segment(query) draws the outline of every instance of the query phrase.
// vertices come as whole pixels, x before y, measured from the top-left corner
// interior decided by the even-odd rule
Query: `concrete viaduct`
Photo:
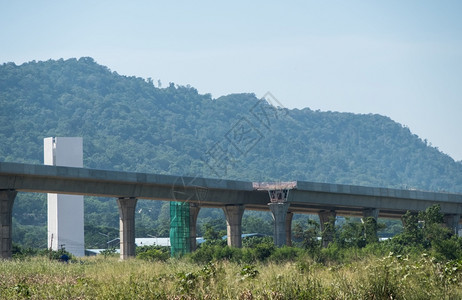
[[[457,232],[462,212],[462,194],[440,193],[347,185],[307,182],[301,181],[271,184],[264,184],[241,181],[176,176],[55,166],[0,162],[0,236],[1,258],[10,258],[12,253],[12,208],[17,192],[55,193],[113,197],[117,199],[120,217],[120,251],[121,259],[126,259],[135,255],[135,208],[138,199],[190,202],[190,226],[192,249],[195,249],[196,221],[200,207],[211,207],[222,208],[226,216],[229,246],[241,247],[241,223],[244,209],[271,211],[274,219],[274,241],[276,245],[291,244],[291,221],[294,213],[319,214],[321,227],[338,215],[373,217],[400,218],[406,211],[417,212],[438,203],[444,216],[446,225]]]

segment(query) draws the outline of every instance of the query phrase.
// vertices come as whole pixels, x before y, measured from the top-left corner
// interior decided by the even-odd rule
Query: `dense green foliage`
[[[300,180],[443,191],[462,192],[462,165],[410,132],[408,128],[380,115],[314,111],[309,109],[278,109],[250,94],[234,94],[213,99],[208,94],[202,95],[190,86],[179,86],[172,83],[167,88],[156,88],[150,79],[122,76],[97,63],[91,58],[26,63],[19,66],[9,62],[0,66],[0,161],[43,163],[43,138],[51,136],[82,136],[84,140],[84,163],[86,167],[167,174],[215,177],[258,181],[281,180]],[[20,194],[14,206],[14,240],[26,246],[41,247],[46,243],[46,197],[34,194]],[[88,246],[105,248],[105,237],[96,233],[118,227],[118,214],[115,200],[88,197],[85,201],[85,221],[88,231],[86,238]],[[137,232],[143,235],[168,236],[168,205],[162,202],[140,201],[137,208]],[[249,229],[263,219],[267,226],[259,226],[270,232],[271,219],[256,213],[243,220]],[[204,222],[199,221],[199,234],[203,225],[213,219],[224,219],[221,212],[209,211]]]
[[[357,219],[348,219],[342,224],[336,225],[331,229],[324,229],[331,231],[330,244],[324,248],[319,237],[326,236],[321,232],[319,224],[312,220],[308,220],[308,224],[296,223],[294,230],[294,247],[276,248],[271,237],[255,237],[243,238],[243,248],[230,248],[209,229],[208,240],[189,256],[194,262],[205,263],[214,260],[220,260],[224,259],[240,263],[252,263],[270,261],[278,262],[295,260],[300,256],[308,256],[315,261],[321,263],[349,263],[359,257],[370,254],[381,257],[390,253],[403,256],[418,256],[422,253],[430,254],[439,261],[462,260],[462,240],[443,224],[443,216],[440,212],[440,207],[435,205],[417,214],[407,213],[404,218],[406,223],[402,232],[390,239],[380,242],[377,235],[377,230],[384,225],[375,221],[371,216],[361,221]]]

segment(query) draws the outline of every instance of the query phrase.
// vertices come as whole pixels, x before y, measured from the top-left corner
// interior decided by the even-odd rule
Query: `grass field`
[[[37,257],[0,262],[0,298],[5,299],[462,299],[461,271],[462,263],[458,262],[439,263],[429,256],[423,255],[419,258],[409,259],[391,255],[383,258],[371,257],[363,258],[348,264],[323,265],[314,262],[309,258],[298,257],[296,261],[281,263],[259,263],[250,265],[221,261],[205,264],[192,263],[187,259],[170,259],[165,262],[152,262],[136,259],[121,261],[113,257],[98,257],[86,258],[74,263],[65,264],[42,257]]]

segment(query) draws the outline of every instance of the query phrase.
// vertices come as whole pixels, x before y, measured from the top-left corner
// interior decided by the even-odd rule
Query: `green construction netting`
[[[191,252],[190,243],[190,204],[187,202],[170,202],[170,233],[171,255],[174,257],[182,256],[183,254]]]

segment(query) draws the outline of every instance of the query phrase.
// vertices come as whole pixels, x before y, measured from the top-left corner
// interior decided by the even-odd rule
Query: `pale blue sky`
[[[215,97],[231,93],[252,92],[261,98],[268,90],[288,108],[303,108],[360,113],[379,113],[409,127],[412,132],[429,141],[456,160],[462,160],[462,141],[460,131],[462,127],[462,1],[227,1],[187,1],[12,1],[0,0],[0,63],[13,61],[18,64],[28,61],[90,56],[98,62],[121,74],[161,80],[165,87],[170,81],[182,85],[190,84],[202,93],[210,93]]]

